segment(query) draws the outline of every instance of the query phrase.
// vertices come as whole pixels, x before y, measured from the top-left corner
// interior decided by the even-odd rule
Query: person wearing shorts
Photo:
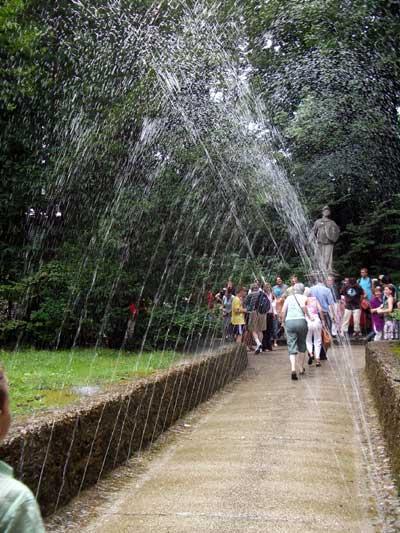
[[[251,291],[249,293],[246,298],[246,308],[249,313],[248,328],[249,332],[252,334],[254,342],[256,346],[255,354],[262,352],[263,331],[266,329],[266,316],[259,313],[257,309],[258,303],[260,298],[261,290],[258,284],[254,283],[251,287]]]
[[[362,337],[360,326],[361,308],[361,300],[364,293],[362,288],[358,284],[355,278],[350,278],[348,283],[342,291],[345,298],[345,309],[342,327],[344,335],[347,337],[351,318],[353,316],[354,332],[354,337]]]
[[[282,311],[282,315],[285,326],[288,350],[291,367],[291,376],[292,380],[298,380],[297,371],[296,367],[300,360],[300,374],[304,374],[305,370],[304,366],[305,354],[307,350],[306,341],[308,331],[307,318],[310,319],[306,305],[307,298],[304,294],[305,289],[303,283],[296,283],[293,288],[293,292],[285,301]]]

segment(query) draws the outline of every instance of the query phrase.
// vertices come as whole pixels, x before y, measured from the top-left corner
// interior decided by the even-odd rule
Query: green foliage
[[[49,87],[51,79],[46,65],[45,31],[40,20],[34,17],[30,10],[32,2],[21,0],[5,0],[0,7],[0,142],[0,166],[1,170],[0,191],[0,209],[3,215],[0,227],[0,278],[12,281],[18,280],[23,266],[23,255],[26,250],[25,245],[23,220],[25,211],[40,193],[40,185],[43,185],[43,170],[40,164],[40,146],[43,141],[43,111],[50,98]]]
[[[360,262],[376,269],[389,271],[398,269],[399,251],[396,242],[398,231],[395,217],[390,226],[381,212],[382,202],[386,202],[386,211],[392,208],[399,185],[400,159],[400,142],[398,112],[400,88],[399,69],[399,56],[395,54],[394,35],[400,28],[398,3],[364,1],[342,2],[337,0],[302,2],[291,0],[271,0],[265,3],[246,2],[245,12],[251,43],[252,60],[256,70],[256,84],[263,93],[273,119],[283,132],[293,160],[289,168],[292,180],[308,206],[312,217],[317,217],[322,206],[328,203],[333,207],[334,217],[344,232],[341,240],[337,268],[344,274],[359,268]]]
[[[395,320],[400,321],[400,309],[395,309],[390,315],[391,318]]]
[[[338,264],[342,271],[346,268],[349,273],[355,274],[361,265],[368,265],[372,273],[390,273],[397,279],[400,274],[400,197],[397,193],[392,199],[384,202],[378,200],[370,202],[369,209],[360,218],[360,224],[349,224],[343,235],[340,243]]]
[[[0,341],[5,345],[9,345],[16,342],[23,335],[26,330],[28,324],[27,321],[10,319],[0,323]]]
[[[36,62],[40,39],[42,35],[40,28],[27,16],[27,10],[30,3],[24,0],[6,0],[0,8],[0,48],[3,52],[3,61],[0,67],[0,76],[2,80],[0,92],[0,100],[4,108],[8,111],[15,111],[21,98],[31,98],[35,95],[39,72],[39,68]]]
[[[183,347],[187,348],[196,346],[199,341],[205,338],[220,337],[222,330],[222,318],[221,313],[210,313],[206,308],[196,308],[189,306],[177,310],[171,307],[165,307],[155,310],[152,317],[154,334],[148,339],[153,345]]]
[[[224,167],[224,184],[203,153],[205,147],[211,160],[220,161],[222,151],[235,161],[238,142],[221,117],[219,125],[210,121],[209,80],[224,76],[224,65],[210,45],[198,46],[198,34],[184,33],[189,58],[179,48],[172,59],[167,45],[164,60],[173,60],[190,72],[190,87],[181,87],[179,98],[195,100],[193,119],[204,143],[188,135],[183,122],[157,88],[157,73],[143,65],[126,44],[123,24],[108,32],[110,19],[126,11],[149,17],[165,42],[182,23],[183,4],[162,3],[145,15],[152,1],[124,0],[113,13],[104,8],[104,0],[86,2],[82,13],[95,11],[97,19],[71,16],[75,3],[40,0],[5,0],[0,7],[0,169],[0,207],[3,214],[0,229],[0,297],[14,310],[0,326],[0,339],[7,344],[20,340],[40,346],[66,346],[124,342],[129,303],[143,299],[148,310],[140,312],[131,345],[162,346],[180,346],[220,329],[219,316],[209,317],[204,298],[208,285],[218,291],[231,276],[237,285],[247,285],[256,277],[286,276],[301,269],[285,227],[272,205],[257,190],[251,168],[241,168],[243,184],[239,199],[233,171]],[[243,14],[248,34],[254,86],[261,92],[273,123],[281,130],[290,158],[276,150],[274,156],[287,171],[314,219],[328,202],[343,233],[337,249],[337,269],[344,274],[356,271],[363,264],[375,271],[400,272],[399,203],[400,142],[398,112],[400,88],[397,43],[400,28],[398,3],[381,1],[297,0],[247,0],[238,8],[237,2],[223,2],[220,8],[221,23],[228,26]],[[64,207],[61,227],[42,224],[27,228],[25,214],[30,205],[41,209],[55,199]],[[143,132],[156,135],[154,144],[138,143]],[[114,66],[112,77],[98,75],[105,64]],[[227,36],[226,46],[239,58],[240,52]],[[71,114],[71,101],[79,112]],[[168,9],[169,19],[160,17]],[[271,234],[278,246],[271,245]]]

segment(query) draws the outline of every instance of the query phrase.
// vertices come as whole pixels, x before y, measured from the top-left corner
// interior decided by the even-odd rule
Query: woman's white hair
[[[296,283],[293,289],[295,294],[303,294],[305,289],[304,284],[302,283]]]

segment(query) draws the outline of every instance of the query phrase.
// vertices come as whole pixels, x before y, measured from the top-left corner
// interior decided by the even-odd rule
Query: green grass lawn
[[[63,406],[80,399],[80,393],[74,387],[96,386],[101,387],[111,383],[120,382],[137,377],[144,377],[158,370],[167,368],[181,357],[177,352],[156,352],[137,354],[101,348],[102,349],[83,349],[52,351],[43,351],[28,349],[17,352],[0,351],[0,362],[6,371],[10,387],[11,405],[13,414],[25,414],[39,409]]]
[[[392,347],[392,351],[394,352],[396,356],[400,358],[400,342],[398,346],[394,346]]]

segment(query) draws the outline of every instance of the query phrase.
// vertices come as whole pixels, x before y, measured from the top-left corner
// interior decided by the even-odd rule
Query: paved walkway
[[[366,532],[373,531],[372,523],[371,499],[364,481],[365,474],[359,437],[353,421],[352,408],[357,405],[342,366],[338,367],[335,362],[343,357],[338,348],[322,368],[307,368],[307,376],[296,382],[291,382],[287,355],[283,348],[271,354],[252,356],[246,376],[229,391],[222,394],[193,425],[153,459],[143,473],[112,497],[112,503],[102,509],[101,515],[91,521],[81,532],[136,532],[140,533],[155,532],[187,533],[206,532]],[[353,362],[359,369],[363,364],[363,347],[353,347]]]

